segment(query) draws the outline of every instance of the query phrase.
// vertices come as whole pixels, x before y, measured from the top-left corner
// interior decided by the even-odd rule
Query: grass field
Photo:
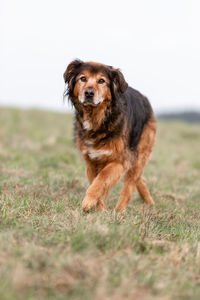
[[[181,123],[172,123],[158,122],[157,142],[151,160],[145,171],[147,182],[156,204],[154,208],[146,208],[136,192],[133,197],[125,214],[115,214],[113,210],[122,184],[117,185],[112,191],[109,197],[109,211],[101,213],[94,210],[88,213],[82,213],[81,205],[88,183],[85,175],[84,164],[73,143],[72,133],[73,119],[71,115],[37,111],[28,111],[0,108],[0,300],[27,299],[106,299],[200,299],[200,126]]]

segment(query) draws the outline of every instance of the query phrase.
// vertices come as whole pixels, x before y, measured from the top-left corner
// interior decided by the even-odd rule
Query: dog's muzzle
[[[97,106],[94,102],[94,95],[95,93],[93,88],[88,88],[85,90],[84,97],[85,95],[84,99],[85,98],[83,103],[85,106],[89,105],[93,106]]]

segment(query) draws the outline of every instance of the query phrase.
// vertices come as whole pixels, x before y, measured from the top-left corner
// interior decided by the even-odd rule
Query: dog
[[[86,173],[90,184],[82,203],[82,210],[87,211],[96,206],[100,210],[106,210],[107,206],[107,197],[111,188],[124,176],[124,185],[114,211],[122,212],[125,211],[134,190],[137,189],[141,197],[147,205],[154,205],[154,202],[150,194],[143,177],[144,168],[147,163],[155,142],[156,128],[156,120],[151,106],[147,98],[135,89],[129,87],[121,71],[111,66],[93,62],[86,62],[76,59],[69,64],[64,74],[65,88],[64,93],[64,97],[68,97],[75,109],[75,119],[74,134],[76,144],[81,153],[86,164]]]

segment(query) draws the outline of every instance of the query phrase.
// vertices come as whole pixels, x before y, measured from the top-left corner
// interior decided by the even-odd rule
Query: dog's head
[[[117,97],[125,92],[128,86],[124,78],[123,74],[119,70],[112,67],[97,63],[91,62],[85,62],[78,60],[73,60],[68,66],[64,74],[64,80],[66,84],[66,88],[64,92],[64,96],[68,95],[70,100],[74,103],[77,102],[81,105],[86,106],[91,106],[95,107],[100,105],[105,101],[110,101],[114,98],[117,99]]]

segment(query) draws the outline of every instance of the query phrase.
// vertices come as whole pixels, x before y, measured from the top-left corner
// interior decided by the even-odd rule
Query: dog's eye
[[[99,78],[98,84],[102,84],[106,81],[105,80],[101,78],[100,80]]]
[[[83,82],[86,82],[86,77],[84,76],[79,79]]]

